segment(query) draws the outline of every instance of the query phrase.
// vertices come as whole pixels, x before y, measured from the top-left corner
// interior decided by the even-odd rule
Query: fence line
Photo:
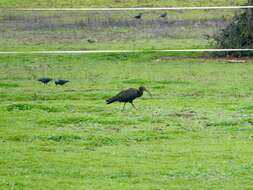
[[[59,51],[0,51],[0,54],[87,54],[106,53],[155,53],[178,52],[238,52],[253,51],[253,49],[186,49],[184,50],[97,50],[71,51],[63,51],[65,50]]]
[[[252,9],[253,7],[253,6],[213,6],[209,7],[205,6],[206,7],[136,7],[130,8],[132,7],[124,8],[0,8],[0,11],[136,11],[155,10],[205,10],[224,9]]]

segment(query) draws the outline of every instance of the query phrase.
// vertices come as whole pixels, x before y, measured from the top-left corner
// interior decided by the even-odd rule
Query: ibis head
[[[144,86],[140,86],[139,89],[139,93],[140,91],[143,95],[144,90],[145,91],[152,97],[152,95],[149,90],[147,90]]]

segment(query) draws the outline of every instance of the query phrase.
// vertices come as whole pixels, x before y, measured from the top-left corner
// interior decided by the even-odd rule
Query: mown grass
[[[148,0],[130,0],[126,1],[122,0],[70,0],[72,1],[66,0],[58,0],[54,1],[46,0],[38,0],[34,1],[30,0],[1,0],[0,5],[0,7],[142,7],[140,6],[150,7],[159,6],[157,7],[166,6],[201,6],[234,5],[239,5],[247,3],[247,1],[245,0],[235,0],[237,1],[229,0],[217,0],[203,1],[179,0],[181,1],[175,0],[168,1],[166,0],[162,0],[158,1],[152,0],[146,1]]]
[[[38,12],[0,12],[0,51],[21,51],[44,50],[124,50],[128,49],[133,50],[173,49],[202,49],[209,48],[213,34],[225,27],[231,18],[237,11],[232,10],[226,11],[216,11],[218,10],[207,11],[203,11],[168,12],[168,17],[163,19],[158,16],[162,13],[149,11],[144,13],[143,19],[137,21],[134,17],[138,12],[112,12],[114,13],[102,12],[98,13],[94,12]]]
[[[102,11],[10,11],[3,9],[0,14],[0,51],[65,50],[124,50],[128,49],[133,50],[174,49],[201,49],[212,48],[212,36],[226,26],[234,15],[243,10],[207,10],[151,11],[113,11],[115,12]],[[101,7],[99,6],[112,7],[108,5],[121,7],[136,6],[199,6],[239,5],[246,2],[240,1],[236,2],[228,1],[214,1],[208,2],[173,1],[165,2],[159,1],[155,2],[145,1],[108,1],[92,1],[92,6],[90,5],[91,1],[67,1],[43,1],[42,5],[40,1],[34,1],[32,2],[28,1],[3,1],[6,7],[24,7],[28,6],[33,7],[71,7],[71,5],[89,7]],[[142,12],[143,14],[142,19],[138,20],[133,17]],[[160,14],[165,12],[168,14],[166,18],[161,18]],[[79,3],[87,4],[81,6]]]
[[[55,41],[50,44],[50,39],[43,41],[43,43],[38,43],[31,41],[27,42],[26,40],[18,40],[14,39],[6,40],[3,39],[3,43],[1,43],[0,47],[0,51],[30,51],[39,51],[43,50],[47,51],[62,50],[70,50],[74,51],[85,50],[151,50],[172,49],[206,49],[210,47],[209,41],[205,39],[166,39],[168,40],[160,39],[154,39],[146,40],[148,39],[136,40],[122,40],[104,41],[100,41],[96,43],[89,44],[87,41],[88,38],[81,41],[75,43],[76,40],[70,41]]]
[[[252,115],[253,111],[252,98],[252,60],[247,60],[246,64],[230,64],[225,60],[218,59],[180,58],[169,57],[165,54],[95,54],[93,55],[59,55],[37,56],[27,55],[7,56],[1,55],[0,60],[0,145],[0,161],[1,165],[0,174],[0,189],[186,189],[250,189],[252,185],[253,160],[252,147],[253,143],[252,132]],[[122,104],[105,105],[105,99],[113,95],[123,88],[145,85],[154,94],[152,99],[146,94],[135,102],[138,110],[133,110],[129,104],[126,110],[122,112]],[[70,79],[70,83],[62,87],[56,86],[52,83],[47,86],[41,84],[35,79],[42,76]]]

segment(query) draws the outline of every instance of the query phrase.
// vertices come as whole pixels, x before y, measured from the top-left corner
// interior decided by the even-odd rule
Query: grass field
[[[208,1],[198,0],[193,1],[191,0],[158,0],[160,1],[154,0],[127,0],[129,1],[121,0],[54,0],[56,1],[48,0],[1,0],[0,3],[0,7],[128,7],[137,7],[144,6],[148,7],[161,6],[214,6],[221,5],[219,6],[226,5],[239,5],[247,3],[247,0],[212,0]]]
[[[0,56],[0,111],[1,115],[0,120],[0,189],[145,189],[251,189],[253,185],[253,152],[252,119],[253,107],[252,100],[253,61],[249,60],[244,64],[230,64],[225,60],[220,59],[180,58],[175,58],[160,54],[125,54],[109,55],[95,55],[7,56]],[[154,94],[152,99],[146,94],[135,102],[138,110],[133,110],[129,104],[126,110],[122,112],[122,104],[105,105],[105,99],[113,95],[122,89],[129,87],[137,87],[141,85],[145,86]],[[42,76],[49,76],[55,78],[63,77],[72,80],[67,86],[60,87],[53,84],[45,86],[37,82],[36,78]]]
[[[138,14],[138,11],[116,12],[111,13],[109,12],[49,12],[0,12],[0,51],[14,51],[49,50],[117,50],[136,49],[140,50],[161,49],[204,49],[210,47],[211,37],[227,25],[232,17],[239,11],[237,10],[223,10],[225,11],[215,10],[207,11],[203,10],[197,11],[168,11],[168,17],[163,19],[158,16],[162,13],[158,11],[145,11],[142,20],[137,20],[133,17]],[[88,42],[92,39],[93,43]]]
[[[242,10],[207,10],[151,11],[121,11],[111,12],[103,11],[101,12],[91,11],[7,11],[4,9],[0,13],[0,51],[20,51],[43,50],[105,50],[136,49],[140,50],[161,49],[204,49],[210,47],[212,36],[226,26],[234,15],[239,13]],[[208,2],[192,1],[115,1],[62,1],[43,1],[43,5],[38,1],[8,1],[0,1],[0,6],[10,7],[14,6],[19,7],[72,7],[73,4],[77,7],[91,7],[91,2],[93,7],[113,7],[158,6],[202,6],[243,5],[245,1],[212,1]],[[137,21],[134,17],[140,12],[144,13],[142,19]],[[160,14],[165,12],[168,14],[166,18],[161,18]],[[95,42],[89,44],[89,39]]]
[[[0,55],[0,190],[46,190],[50,189],[59,190],[79,189],[84,190],[118,190],[203,189],[250,190],[253,186],[253,74],[253,59],[247,59],[245,63],[229,63],[227,59],[204,58],[203,54],[188,54],[104,54],[70,55]],[[160,12],[145,12],[142,20],[133,19],[138,12],[38,12],[13,12],[0,10],[0,51],[61,50],[150,49],[192,49],[212,47],[206,36],[212,37],[213,33],[226,25],[235,13],[230,11],[168,12],[168,17],[162,20],[159,16]],[[112,7],[199,6],[243,5],[247,0],[175,1],[125,0],[58,0],[54,1],[44,0],[0,0],[0,7]],[[106,105],[105,100],[123,89],[143,85],[153,93],[153,99],[146,94],[135,101],[136,111],[129,104],[123,112],[121,103]],[[71,82],[64,86],[55,86],[52,82],[47,85],[40,84],[36,79],[44,76],[69,79]]]

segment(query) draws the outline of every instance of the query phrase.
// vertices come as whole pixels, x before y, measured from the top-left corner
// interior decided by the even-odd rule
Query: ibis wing
[[[128,102],[126,101],[131,101],[137,97],[138,95],[138,90],[133,88],[131,88],[120,92],[117,96],[119,101]]]
[[[124,94],[124,91],[119,92],[117,95],[116,95],[106,100],[107,104],[110,104],[116,101],[120,101],[120,99],[123,95],[121,94]]]
[[[124,97],[125,95],[125,91],[127,90],[124,90],[120,92],[116,95],[113,97],[121,98],[119,97]]]
[[[112,103],[116,101],[123,102],[129,102],[133,101],[137,96],[138,98],[138,90],[133,88],[129,88],[131,89],[124,90],[120,92],[116,95],[112,97],[107,100],[106,99],[107,104],[108,104]]]

